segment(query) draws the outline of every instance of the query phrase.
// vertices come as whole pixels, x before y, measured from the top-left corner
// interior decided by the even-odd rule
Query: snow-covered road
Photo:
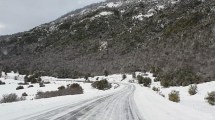
[[[124,88],[117,92],[115,92],[111,94],[105,95],[91,99],[86,100],[78,102],[79,103],[71,103],[71,105],[69,105],[59,108],[48,111],[36,116],[28,116],[19,118],[17,119],[36,120],[143,120],[143,119],[139,113],[135,103],[134,101],[134,97],[133,97],[135,89],[135,86],[130,84],[129,85],[127,84]]]
[[[20,90],[16,90],[17,85],[20,81],[15,80],[11,79],[2,79],[3,82],[6,82],[6,85],[0,86],[0,95],[12,93],[15,93],[20,96],[24,92],[29,93],[28,99],[24,101],[15,102],[11,103],[4,103],[0,104],[0,112],[1,120],[192,120],[215,120],[215,116],[214,115],[215,111],[214,106],[209,105],[204,98],[208,91],[214,91],[215,82],[202,83],[198,85],[198,92],[196,95],[190,96],[187,91],[189,86],[185,87],[178,87],[162,88],[159,82],[152,82],[151,87],[143,87],[142,85],[128,82],[132,79],[132,75],[127,75],[126,79],[122,81],[122,74],[114,74],[107,77],[99,76],[100,79],[107,79],[111,82],[121,84],[117,88],[113,86],[111,89],[103,91],[92,88],[91,83],[79,83],[84,90],[84,94],[61,96],[56,97],[41,99],[32,99],[38,91],[43,90],[41,91],[56,90],[60,86],[70,84],[76,81],[84,81],[84,79],[73,80],[65,79],[59,81],[55,79],[51,81],[51,84],[47,84],[45,88],[40,88],[38,84],[31,88],[25,87],[25,89]],[[181,100],[180,103],[175,103],[168,100],[168,95],[172,90],[180,91],[180,96]],[[152,90],[153,86],[159,87],[161,90],[159,93]],[[153,80],[154,78],[151,73],[147,73],[149,77]],[[91,78],[92,81],[96,81],[97,77],[93,77],[95,78]],[[165,97],[159,96],[160,93],[165,94]],[[50,80],[50,77],[46,78]]]

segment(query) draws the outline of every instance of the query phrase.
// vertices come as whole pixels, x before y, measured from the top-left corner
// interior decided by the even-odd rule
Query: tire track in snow
[[[74,104],[60,108],[52,110],[48,112],[44,112],[44,113],[37,116],[26,119],[24,120],[143,120],[143,119],[139,113],[139,112],[134,101],[133,94],[134,96],[135,87],[134,85],[128,84],[126,87],[118,92],[114,93],[110,95],[107,95],[100,97],[87,100]]]

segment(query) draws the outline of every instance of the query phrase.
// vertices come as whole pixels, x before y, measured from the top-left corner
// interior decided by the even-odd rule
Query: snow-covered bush
[[[203,82],[201,78],[203,77],[199,74],[194,71],[192,67],[181,67],[183,68],[179,68],[175,70],[171,70],[164,72],[160,72],[158,76],[157,77],[158,80],[160,80],[160,82],[163,87],[176,86],[187,86],[193,84],[197,84]]]
[[[18,80],[18,76],[14,76],[14,79],[17,80]]]
[[[23,95],[21,96],[25,96],[24,97],[29,95],[25,92],[21,94]]]
[[[104,70],[104,76],[108,76],[109,74],[110,73],[106,70]]]
[[[151,66],[150,72],[153,73],[153,77],[158,77],[159,73],[163,70],[161,68],[153,66],[152,68]]]
[[[143,79],[143,84],[145,87],[149,87],[151,84],[152,80],[149,78],[147,77]]]
[[[165,95],[161,92],[159,92],[159,95],[165,98]]]
[[[19,85],[29,85],[29,83],[24,83],[20,82],[20,83],[17,84]]]
[[[24,87],[23,86],[19,86],[15,89],[17,90],[24,89]]]
[[[32,84],[37,83],[37,79],[35,78],[30,78],[30,81]]]
[[[213,92],[209,92],[207,97],[205,98],[209,104],[214,105],[215,105],[215,91],[211,91]]]
[[[11,94],[1,96],[3,97],[0,102],[3,103],[15,102],[19,100],[17,95],[13,93]]]
[[[90,73],[88,73],[84,75],[85,82],[90,82],[89,76],[90,77],[92,77],[93,79],[94,75]]]
[[[150,78],[141,76],[142,75],[138,75],[137,78],[139,84],[143,84],[144,86],[149,87],[152,81]]]
[[[122,80],[126,79],[127,78],[126,74],[123,74],[122,76]]]
[[[143,84],[143,78],[144,80],[143,76],[139,75],[138,74],[137,79],[139,84]]]
[[[6,83],[1,81],[0,79],[0,85],[5,85]]]
[[[28,88],[35,87],[33,85],[29,85]]]
[[[151,83],[151,79],[149,78],[144,78],[143,83],[144,86],[146,87],[150,87]]]
[[[47,81],[42,83],[46,84],[50,84],[52,82]]]
[[[41,77],[38,77],[37,80],[37,82],[42,82],[42,81]]]
[[[172,90],[170,94],[169,92],[169,100],[175,102],[180,102],[180,100],[179,91]]]
[[[143,76],[148,76],[150,74],[144,73],[143,72]]]
[[[160,81],[160,80],[157,76],[154,80],[154,82],[156,82]]]
[[[1,101],[0,99],[0,103],[7,103],[19,101],[24,100],[26,100],[22,97],[19,98],[15,93],[13,93],[9,94],[3,95]]]
[[[152,89],[152,90],[157,92],[161,90],[160,89],[154,86]]]
[[[195,83],[194,85],[190,85],[188,92],[190,95],[195,95],[197,92],[197,85]]]
[[[136,79],[136,73],[134,71],[132,74],[132,78],[135,79]]]
[[[161,79],[160,81],[161,87],[162,85],[165,89],[166,88],[168,87],[171,86],[171,80],[167,79]]]
[[[110,89],[111,88],[111,84],[105,79],[104,80],[96,81],[91,84],[91,86],[97,89],[102,90]]]
[[[38,72],[36,72],[32,75],[28,76],[27,75],[24,77],[24,81],[25,83],[30,82],[33,84],[34,83],[38,83],[42,81],[41,77],[42,73]]]
[[[40,82],[39,85],[41,87],[45,87],[45,86],[43,82]]]
[[[79,94],[83,94],[83,90],[81,86],[79,84],[75,83],[69,86],[65,89],[61,89],[54,91],[40,92],[39,91],[36,95],[36,99],[45,98],[55,97],[57,96],[72,95]]]
[[[65,89],[65,86],[62,86],[58,87],[58,90],[61,90]]]
[[[27,74],[24,78],[24,82],[26,83],[30,81],[29,80]]]
[[[84,77],[85,81],[88,81],[90,76],[90,74],[86,74]]]
[[[71,89],[75,89],[82,90],[82,88],[78,83],[74,83],[70,85],[69,88]]]

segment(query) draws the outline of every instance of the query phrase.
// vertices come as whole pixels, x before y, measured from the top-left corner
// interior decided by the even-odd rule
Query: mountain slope
[[[1,51],[0,56],[0,63],[3,70],[8,69],[17,70],[20,72],[32,72],[38,70],[43,70],[46,74],[61,77],[76,77],[87,73],[100,74],[107,70],[113,73],[120,72],[130,72],[138,70],[148,70],[153,66],[162,68],[165,71],[174,70],[180,68],[187,67],[191,68],[206,79],[210,78],[214,78],[215,68],[214,62],[215,56],[215,42],[214,38],[215,34],[215,2],[206,0],[205,1],[193,0],[165,0],[161,1],[150,0],[146,1],[129,1],[113,2],[109,1],[88,6],[84,8],[69,13],[52,22],[39,26],[29,31],[7,37],[2,40],[0,44]]]

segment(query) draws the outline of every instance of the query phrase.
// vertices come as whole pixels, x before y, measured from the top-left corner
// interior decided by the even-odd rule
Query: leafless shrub
[[[210,105],[215,105],[215,91],[211,91],[213,92],[209,92],[207,97],[205,98]]]
[[[6,83],[1,81],[0,79],[0,85],[5,85]]]
[[[197,85],[195,83],[194,85],[190,85],[188,92],[190,95],[195,95],[197,92]]]
[[[159,92],[160,90],[160,89],[154,86],[152,89],[154,91]]]
[[[179,91],[177,91],[173,90],[173,92],[172,90],[170,94],[169,92],[169,100],[175,102],[180,102],[180,100]]]
[[[24,87],[23,86],[19,86],[15,89],[17,90],[24,89]]]
[[[6,94],[1,97],[3,97],[0,101],[0,103],[8,103],[20,101],[25,100],[25,98],[23,97],[19,97],[14,93],[10,93],[12,94]]]
[[[38,92],[36,96],[36,99],[45,98],[55,97],[57,96],[72,95],[79,94],[83,94],[83,90],[81,86],[78,84],[75,83],[73,84],[68,87],[64,89],[60,89],[56,91],[41,92]]]
[[[18,83],[18,85],[29,85],[29,83]]]
[[[24,97],[29,95],[25,92],[23,93],[22,94],[23,98]]]
[[[90,85],[92,86],[92,87],[97,89],[102,90],[110,89],[112,87],[110,83],[105,79],[104,80],[96,81]]]
[[[29,85],[28,88],[35,87],[33,85]]]

